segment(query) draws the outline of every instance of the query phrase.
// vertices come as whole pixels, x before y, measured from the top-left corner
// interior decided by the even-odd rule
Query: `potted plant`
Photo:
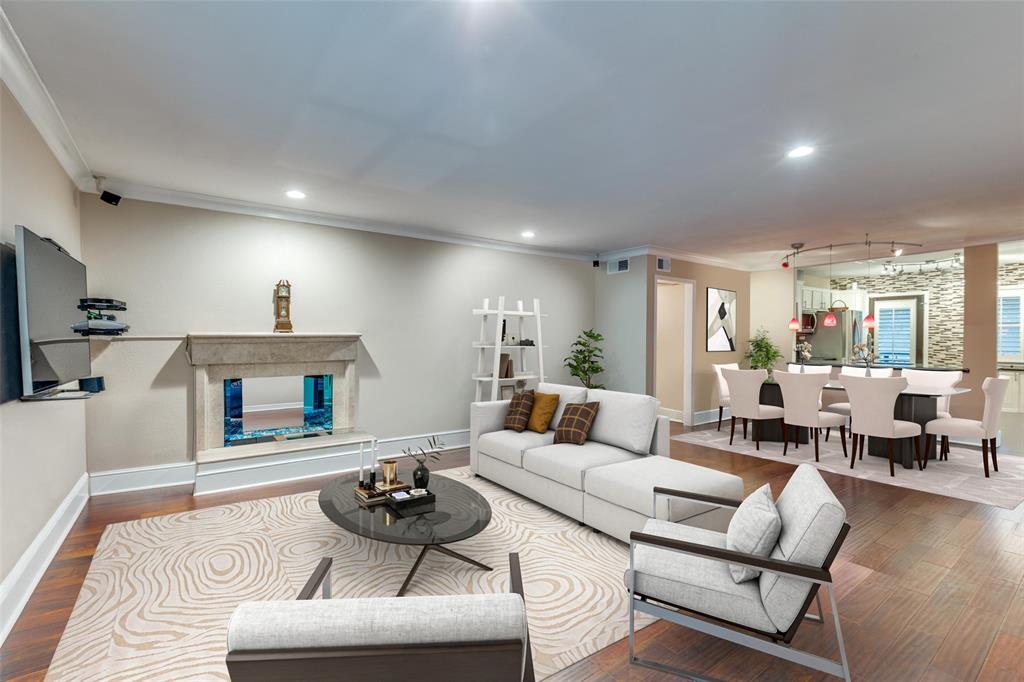
[[[594,382],[594,377],[604,371],[603,367],[598,361],[603,359],[602,350],[600,344],[604,339],[602,335],[592,329],[581,331],[577,338],[571,346],[571,354],[564,359],[564,365],[569,371],[571,375],[577,378],[588,388],[602,389],[605,385]]]
[[[417,467],[413,470],[413,488],[426,489],[428,485],[430,472],[426,465],[426,461],[440,461],[439,453],[445,448],[445,444],[439,440],[438,436],[429,436],[426,450],[422,447],[411,447],[403,449],[403,454],[407,457],[414,459],[417,463]]]
[[[748,342],[748,349],[744,357],[749,361],[751,369],[766,369],[768,373],[768,380],[772,381],[772,374],[775,364],[784,357],[778,346],[773,343],[767,330],[760,328]]]

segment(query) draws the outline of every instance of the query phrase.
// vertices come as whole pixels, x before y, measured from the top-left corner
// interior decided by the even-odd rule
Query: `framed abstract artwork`
[[[731,352],[736,350],[736,306],[737,296],[736,291],[707,287],[707,302],[706,351],[711,352]]]

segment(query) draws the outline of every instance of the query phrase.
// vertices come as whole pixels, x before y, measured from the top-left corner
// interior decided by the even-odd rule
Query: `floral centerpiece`
[[[801,363],[805,362],[811,359],[812,355],[812,344],[806,341],[805,341],[796,345],[797,356]]]
[[[870,368],[872,363],[877,359],[872,347],[872,339],[870,335],[866,335],[864,341],[853,346],[852,349],[853,358],[855,362],[863,362],[866,368]]]

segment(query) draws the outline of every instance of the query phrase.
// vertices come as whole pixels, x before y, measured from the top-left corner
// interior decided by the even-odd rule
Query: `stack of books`
[[[357,501],[364,506],[372,506],[385,503],[387,500],[387,493],[410,490],[411,486],[398,480],[394,484],[388,485],[379,483],[372,489],[366,489],[358,486],[354,487],[354,491]]]

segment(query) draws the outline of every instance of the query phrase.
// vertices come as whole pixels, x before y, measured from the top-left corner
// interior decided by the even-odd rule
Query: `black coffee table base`
[[[396,596],[400,597],[404,595],[428,551],[432,550],[439,552],[455,559],[463,561],[483,570],[490,571],[494,569],[482,563],[458,553],[442,545],[431,544],[429,545],[424,545],[421,551]]]

